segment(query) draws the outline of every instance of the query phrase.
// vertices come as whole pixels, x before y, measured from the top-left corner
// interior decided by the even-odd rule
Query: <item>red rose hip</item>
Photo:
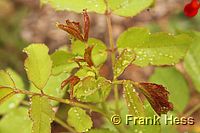
[[[190,3],[185,6],[184,10],[184,14],[189,17],[194,17],[198,12],[200,5],[199,1],[197,0],[192,0]]]

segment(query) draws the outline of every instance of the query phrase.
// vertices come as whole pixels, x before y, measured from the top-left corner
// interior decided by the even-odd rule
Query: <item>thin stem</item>
[[[200,104],[198,104],[195,106],[190,110],[183,115],[185,117],[189,117],[190,116],[199,109],[200,109]]]
[[[111,18],[111,14],[107,5],[107,8],[106,15],[106,19],[108,28],[109,37],[109,41],[111,52],[112,69],[113,71],[114,69],[115,62],[116,58],[115,53],[115,48],[113,36],[113,32]],[[115,85],[113,86],[114,90],[115,103],[116,113],[118,114],[120,113],[119,106],[119,94],[118,90],[117,85]],[[113,81],[117,80],[115,75],[113,75]],[[106,6],[107,4],[108,6],[107,2],[107,0],[105,0]]]
[[[81,108],[89,109],[93,111],[97,112],[107,117],[108,117],[106,113],[104,113],[104,111],[92,105],[79,103],[77,102],[72,101],[68,99],[63,99],[51,96],[44,94],[31,92],[26,90],[21,90],[15,89],[15,93],[19,93],[29,95],[39,95],[46,96],[48,99],[60,102],[61,103],[68,104],[74,106],[83,107]]]
[[[56,117],[54,120],[55,122],[59,124],[63,127],[67,129],[69,131],[71,132],[69,133],[77,133],[73,128],[69,126],[69,125],[58,118]]]
[[[114,85],[114,92],[115,102],[116,114],[120,114],[119,103],[119,94],[118,90],[117,85]]]
[[[112,28],[111,17],[109,12],[106,13],[106,18],[108,29],[109,37],[109,41],[111,52],[112,67],[113,68],[114,68],[115,60],[115,47],[113,37],[113,32]]]

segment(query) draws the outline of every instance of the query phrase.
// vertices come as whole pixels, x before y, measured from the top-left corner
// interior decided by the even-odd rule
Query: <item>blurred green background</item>
[[[61,46],[68,44],[68,41],[66,33],[56,28],[56,22],[64,22],[65,19],[71,19],[75,21],[82,21],[81,14],[77,14],[73,12],[62,11],[57,12],[48,5],[44,6],[40,6],[39,0],[0,0],[0,68],[3,69],[8,67],[13,69],[21,75],[27,86],[28,86],[27,80],[25,72],[23,68],[23,62],[25,58],[25,55],[22,51],[22,49],[31,43],[45,43],[50,49],[50,53]],[[131,18],[127,18],[116,16],[112,16],[114,39],[116,40],[120,33],[121,33],[129,27],[134,26],[141,26],[149,28],[153,32],[157,32],[161,31],[173,33],[195,30],[198,31],[200,30],[200,12],[196,17],[192,18],[188,18],[184,16],[183,12],[183,8],[187,0],[156,0],[155,6],[148,10],[143,11],[143,12],[135,17]],[[95,37],[103,41],[108,44],[108,37],[105,16],[93,13],[89,13],[91,19],[91,23],[90,36]],[[149,67],[141,68],[134,66],[130,66],[126,72],[121,76],[137,81],[147,81],[150,75],[153,73],[154,67]],[[189,79],[190,93],[191,98],[185,110],[185,112],[192,107],[200,102],[200,98],[199,93],[195,91],[190,80]],[[200,132],[200,127],[196,126],[182,126],[178,129],[182,132],[189,130],[196,132]],[[108,61],[104,67],[103,67],[101,72],[108,78],[110,77],[109,68],[110,64]],[[197,110],[192,116],[196,119],[198,124],[194,125],[200,125],[199,121],[200,119],[200,110]],[[175,67],[184,74],[184,70],[181,62]],[[184,76],[187,80],[188,75],[186,74]],[[57,132],[57,127],[54,127],[55,132]]]

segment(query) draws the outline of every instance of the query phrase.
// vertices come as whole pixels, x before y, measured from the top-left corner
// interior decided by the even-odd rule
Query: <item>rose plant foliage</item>
[[[48,4],[57,10],[68,10],[83,14],[83,25],[68,19],[65,23],[57,23],[56,26],[68,34],[71,41],[71,49],[67,48],[61,48],[50,54],[48,47],[44,44],[31,44],[22,51],[27,55],[24,65],[30,85],[30,89],[26,89],[21,78],[17,73],[10,69],[0,70],[0,114],[4,116],[0,121],[0,132],[5,133],[13,133],[17,131],[21,133],[51,133],[51,123],[54,121],[65,127],[68,131],[73,132],[107,133],[130,132],[136,129],[142,132],[156,132],[160,133],[162,125],[152,126],[150,131],[148,126],[140,127],[133,125],[129,125],[129,127],[107,124],[113,114],[122,114],[122,110],[127,109],[128,113],[134,116],[149,116],[166,114],[174,109],[178,110],[181,114],[188,100],[188,87],[184,78],[173,66],[181,61],[185,56],[193,41],[193,36],[200,33],[182,33],[175,35],[162,32],[156,33],[152,33],[147,29],[143,27],[130,27],[119,36],[115,45],[112,38],[112,26],[110,20],[110,15],[113,14],[126,17],[134,16],[147,8],[153,6],[155,0],[72,0],[41,0],[41,4]],[[100,14],[104,14],[107,19],[110,43],[109,47],[100,40],[89,37],[90,21],[89,12],[95,12]],[[167,68],[156,68],[155,72],[150,79],[150,82],[137,82],[118,78],[129,65],[136,65],[140,67],[151,66],[170,66]],[[111,60],[112,64],[113,77],[112,81],[100,75],[100,69],[107,60]],[[98,129],[93,127],[93,121],[91,115],[94,111],[98,113],[105,119],[105,125]],[[191,49],[186,58],[185,65],[189,72],[194,73],[190,68],[190,58],[196,55]],[[65,117],[59,117],[59,111],[61,108],[60,104],[65,104]],[[183,102],[176,100],[178,96],[179,91],[185,91]],[[114,89],[115,100],[108,100],[108,96],[113,92]],[[120,98],[117,90],[122,88],[124,97]],[[183,90],[179,90],[178,84],[184,84]],[[171,81],[172,76],[176,79],[178,83]],[[200,83],[196,81],[196,86]],[[115,107],[110,107],[114,103]],[[152,105],[147,107],[146,104]],[[145,98],[141,98],[142,94]]]

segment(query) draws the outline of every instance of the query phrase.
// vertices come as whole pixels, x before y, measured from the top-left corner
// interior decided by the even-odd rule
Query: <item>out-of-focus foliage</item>
[[[23,66],[22,56],[21,51],[27,44],[21,36],[22,26],[22,21],[24,17],[25,17],[27,13],[27,9],[25,6],[21,6],[15,7],[13,1],[9,0],[1,0],[0,3],[0,63],[0,68],[5,68],[8,66],[13,68],[19,72],[23,72],[22,66]],[[25,74],[22,74],[23,78]],[[12,57],[11,55],[12,53]]]
[[[154,3],[154,0],[139,0],[141,1],[135,0],[72,0],[74,1],[66,0],[40,0],[42,4],[43,2],[44,4],[48,3],[49,4],[57,10],[65,10],[74,11],[79,13],[82,12],[82,9],[86,9],[89,11],[97,12],[98,13],[103,14],[105,13],[107,9],[105,8],[107,7],[115,14],[120,16],[124,16],[128,17],[134,16],[150,6]]]

